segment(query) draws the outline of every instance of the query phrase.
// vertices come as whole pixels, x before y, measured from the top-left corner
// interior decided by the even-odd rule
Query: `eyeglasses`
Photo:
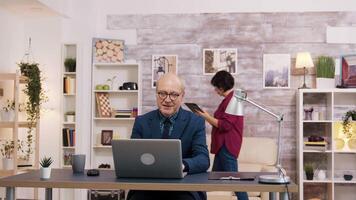
[[[169,95],[169,97],[171,101],[175,101],[180,95],[180,94],[175,92],[169,93],[164,91],[161,91],[157,92],[159,98],[163,100],[167,98]]]

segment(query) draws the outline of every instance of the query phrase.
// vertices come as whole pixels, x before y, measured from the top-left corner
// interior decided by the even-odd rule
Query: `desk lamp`
[[[265,108],[251,100],[247,98],[247,93],[244,91],[240,89],[236,89],[234,92],[234,98],[231,99],[225,111],[225,113],[226,113],[234,115],[243,116],[243,102],[247,102],[262,110],[268,114],[276,118],[276,119],[278,123],[278,145],[277,158],[276,167],[278,170],[278,175],[261,175],[259,178],[259,182],[264,183],[271,183],[282,184],[289,183],[291,178],[285,175],[284,174],[283,169],[280,162],[281,144],[281,126],[283,119],[283,113],[282,115],[278,115]]]
[[[309,88],[306,85],[305,77],[306,75],[306,68],[310,68],[315,66],[314,65],[311,56],[309,52],[301,52],[297,54],[296,63],[295,67],[298,68],[303,68],[304,70],[304,82],[302,86],[298,89],[302,89]]]

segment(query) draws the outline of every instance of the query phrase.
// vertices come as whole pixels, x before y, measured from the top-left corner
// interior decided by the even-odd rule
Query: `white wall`
[[[266,1],[258,0],[196,0],[152,0],[148,1],[136,0],[99,0],[97,7],[99,10],[106,11],[102,13],[113,14],[134,14],[179,13],[213,13],[236,12],[293,12],[316,11],[351,11],[356,9],[356,1],[352,0],[287,0],[270,0]]]

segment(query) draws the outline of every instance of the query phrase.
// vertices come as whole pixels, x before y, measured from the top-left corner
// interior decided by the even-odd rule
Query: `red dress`
[[[237,116],[225,113],[226,108],[233,95],[234,91],[231,91],[223,100],[220,104],[217,110],[215,111],[214,116],[218,121],[218,128],[213,126],[211,137],[211,153],[216,154],[218,153],[220,149],[224,144],[230,153],[237,158],[239,154],[241,148],[243,132],[243,126],[244,122],[243,120],[243,116]]]

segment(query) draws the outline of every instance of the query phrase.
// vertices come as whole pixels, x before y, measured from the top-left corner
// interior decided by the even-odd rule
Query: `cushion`
[[[273,165],[276,163],[277,155],[277,147],[276,143],[274,139],[259,137],[244,137],[242,146],[238,160],[242,163],[256,163],[266,165]]]

